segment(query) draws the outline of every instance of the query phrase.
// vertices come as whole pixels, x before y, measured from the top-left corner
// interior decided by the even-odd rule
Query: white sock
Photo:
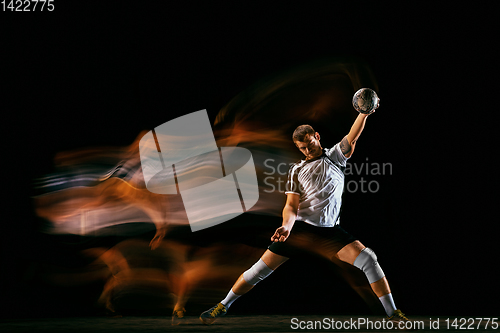
[[[231,289],[224,300],[221,301],[221,303],[227,308],[225,309],[229,308],[234,301],[242,295],[238,295],[233,292],[232,289]]]
[[[396,307],[391,293],[379,297],[379,298],[386,312],[389,317],[392,316],[397,308]]]

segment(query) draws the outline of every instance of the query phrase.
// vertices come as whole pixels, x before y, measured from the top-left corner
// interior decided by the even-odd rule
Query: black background
[[[25,264],[40,250],[29,198],[31,178],[51,171],[54,154],[59,151],[96,146],[128,146],[141,130],[148,130],[180,115],[207,108],[211,120],[231,98],[262,77],[317,58],[333,56],[357,56],[368,63],[378,81],[382,107],[370,119],[354,158],[363,163],[365,157],[393,164],[393,175],[380,177],[381,192],[375,194],[346,195],[343,225],[348,229],[350,220],[360,239],[375,249],[394,290],[397,305],[407,312],[422,315],[497,315],[498,283],[495,275],[497,219],[495,212],[496,167],[487,157],[495,155],[495,150],[488,150],[496,109],[481,102],[497,99],[498,78],[493,50],[498,29],[493,9],[477,4],[473,7],[455,3],[447,6],[412,4],[389,5],[372,2],[318,2],[286,3],[193,2],[183,5],[168,2],[83,1],[70,3],[55,0],[55,11],[31,13],[1,12],[2,156],[4,184],[1,266],[3,302],[10,310],[9,315],[65,314],[90,306],[77,297],[52,295],[41,287],[37,298],[24,291]],[[276,288],[279,294],[265,311],[289,310],[294,287],[317,278],[294,274],[295,264],[291,263],[269,285],[254,293],[240,310],[268,297],[267,292]],[[335,312],[345,304],[349,312],[368,311],[348,304],[353,301],[324,296],[333,280],[320,274],[317,281],[304,287],[301,300],[316,306],[333,303]],[[299,314],[304,303],[296,302],[292,309]]]

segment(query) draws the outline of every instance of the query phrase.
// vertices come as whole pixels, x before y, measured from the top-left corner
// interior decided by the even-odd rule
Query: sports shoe
[[[413,325],[408,325],[408,323],[412,321],[406,317],[404,313],[402,313],[400,309],[396,310],[392,316],[386,318],[390,321],[394,323],[398,323],[396,328],[399,330],[410,331],[417,331],[419,327],[413,327]],[[404,324],[401,323],[403,322]]]
[[[409,320],[405,315],[405,314],[400,311],[402,310],[397,309],[392,316],[388,317],[388,320],[395,321],[409,321]]]
[[[184,316],[185,312],[186,312],[185,308],[181,308],[181,309],[174,310],[172,314],[172,325],[179,325],[185,319]]]
[[[218,303],[217,305],[208,310],[204,312],[200,315],[200,319],[204,324],[209,325],[213,324],[213,323],[217,317],[224,316],[227,312],[226,308],[222,303]]]

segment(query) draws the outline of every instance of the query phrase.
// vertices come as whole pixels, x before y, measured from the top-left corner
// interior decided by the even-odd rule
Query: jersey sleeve
[[[340,142],[335,145],[335,146],[331,148],[326,150],[326,152],[325,152],[330,159],[335,162],[344,167],[346,166],[346,163],[348,159],[342,152],[340,148]]]
[[[287,182],[285,188],[285,194],[292,193],[298,194],[299,195],[301,194],[300,189],[300,185],[298,179],[298,175],[299,169],[296,164],[295,164],[290,167],[288,174]]]

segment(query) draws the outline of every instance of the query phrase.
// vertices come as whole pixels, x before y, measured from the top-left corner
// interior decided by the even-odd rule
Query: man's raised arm
[[[360,113],[357,117],[349,132],[342,140],[340,144],[340,148],[345,157],[350,158],[354,150],[356,143],[364,128],[367,118],[369,114],[364,114]],[[370,114],[374,112],[373,110]]]

